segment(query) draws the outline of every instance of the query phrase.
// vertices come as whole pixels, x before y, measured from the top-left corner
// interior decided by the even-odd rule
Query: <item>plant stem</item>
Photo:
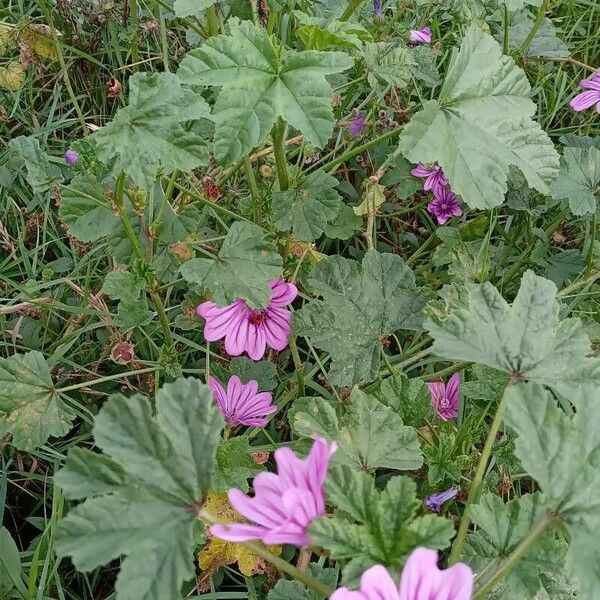
[[[479,588],[473,599],[474,600],[483,600],[489,592],[491,592],[514,568],[522,557],[528,552],[531,547],[540,537],[544,533],[545,529],[556,521],[556,515],[552,512],[548,512],[544,517],[527,535],[515,549],[494,575],[483,586]]]
[[[206,16],[208,28],[209,35],[210,37],[215,36],[219,34],[219,23],[215,4],[213,4],[206,9]]]
[[[290,350],[296,373],[298,388],[298,395],[303,397],[305,392],[304,381],[304,367],[299,354],[296,342],[295,336],[292,334],[290,334],[289,339],[289,344]]]
[[[509,32],[508,34],[509,25],[508,6],[504,2],[503,15],[503,54],[507,55],[509,52]]]
[[[342,21],[347,21],[352,15],[358,7],[364,0],[350,0],[348,5],[342,14],[339,20]]]
[[[136,64],[138,63],[139,59],[138,36],[138,0],[129,0],[129,24],[131,35],[130,41],[131,61],[133,63],[132,70],[135,71],[137,70]]]
[[[251,161],[249,155],[246,155],[244,159],[244,168],[253,203],[254,215],[254,221],[259,225],[261,218],[261,198],[259,188],[258,188]]]
[[[594,211],[592,221],[590,225],[589,238],[589,246],[586,259],[586,268],[585,275],[588,276],[593,270],[594,248],[596,238],[597,228],[597,220],[596,211]]]
[[[520,47],[520,53],[525,56],[533,40],[539,29],[543,23],[545,16],[547,10],[551,0],[544,0],[539,8],[534,22],[532,28]]]
[[[271,564],[279,570],[289,575],[296,580],[302,583],[307,587],[326,597],[328,597],[335,591],[317,579],[307,574],[268,550],[265,546],[260,543],[252,541],[239,543],[240,545]],[[212,524],[218,524],[219,522],[214,516],[201,509],[199,513],[200,518],[207,521]]]
[[[272,134],[274,154],[275,159],[280,190],[285,192],[289,187],[289,180],[287,171],[287,167],[285,151],[285,143],[286,123],[280,116],[273,128]]]
[[[468,513],[470,506],[478,501],[491,454],[502,419],[506,408],[508,396],[507,391],[510,385],[510,381],[506,386],[498,406],[483,449],[474,478],[471,484],[466,505],[460,523],[459,529],[456,537],[453,543],[449,559],[449,564],[451,565],[457,562],[461,554],[471,520]]]
[[[62,393],[96,385],[102,383],[109,381],[120,379],[131,376],[144,374],[157,371],[159,367],[150,367],[148,368],[126,372],[98,378],[97,380],[87,381],[54,390],[59,393]]]
[[[528,60],[542,61],[561,62],[565,62],[582,68],[587,70],[591,72],[596,72],[597,68],[582,62],[571,57],[556,57],[545,56],[541,57],[528,57]]]

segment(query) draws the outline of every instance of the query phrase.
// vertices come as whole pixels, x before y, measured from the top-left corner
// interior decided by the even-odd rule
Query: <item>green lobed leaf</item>
[[[237,375],[244,384],[253,379],[259,383],[259,391],[271,391],[277,387],[277,382],[275,377],[277,372],[277,367],[271,362],[267,360],[263,360],[256,362],[244,356],[232,358],[229,367],[231,375]]]
[[[6,433],[12,433],[12,444],[17,448],[23,450],[33,450],[46,442],[50,436],[62,436],[68,432],[75,416],[73,412],[60,398],[54,387],[48,365],[43,355],[37,351],[31,351],[25,354],[16,354],[7,358],[0,358],[0,437]]]
[[[428,292],[416,286],[414,273],[399,256],[369,250],[361,263],[338,256],[329,257],[318,264],[312,271],[309,283],[324,299],[309,301],[301,310],[294,312],[293,325],[296,335],[307,336],[315,346],[330,353],[332,360],[330,375],[332,382],[338,385],[351,385],[360,381],[371,381],[378,376],[382,352],[381,340],[399,329],[419,330],[421,323],[421,311],[427,300]]]
[[[216,304],[220,306],[229,304],[242,297],[254,308],[265,308],[270,300],[271,292],[269,282],[282,277],[282,259],[273,245],[265,240],[265,233],[260,227],[251,223],[238,221],[232,224],[224,240],[218,256],[214,259],[195,258],[186,262],[180,268],[181,275],[189,282],[211,290]]]
[[[559,304],[556,298],[556,287],[551,281],[535,275],[532,271],[525,271],[519,291],[512,305],[508,304],[490,282],[479,285],[467,284],[463,297],[452,300],[448,312],[431,316],[426,325],[434,339],[433,350],[436,355],[449,360],[464,360],[486,365],[509,374],[512,378],[542,383],[580,404],[592,401],[600,389],[600,359],[589,357],[591,346],[580,319],[572,318],[561,320],[559,316]]]
[[[405,424],[416,427],[420,427],[433,418],[434,412],[431,403],[431,394],[425,382],[419,378],[409,379],[405,374],[399,374],[382,381],[376,395],[383,404],[393,409],[395,413],[400,415]]]
[[[313,241],[319,238],[323,232],[323,227],[334,220],[344,205],[341,196],[335,188],[338,184],[338,180],[321,170],[310,173],[289,189],[272,193],[274,226],[283,231],[292,231],[302,241]]]
[[[532,187],[544,194],[549,192],[549,184],[556,178],[558,171],[558,156],[550,139],[532,118],[537,108],[530,98],[530,86],[525,74],[510,57],[503,55],[499,44],[475,25],[470,25],[459,49],[453,53],[438,100],[426,100],[421,111],[415,114],[400,136],[400,150],[411,162],[440,163],[453,190],[462,196],[470,207],[482,209],[502,205],[507,188],[507,178],[510,165],[518,167]]]
[[[48,157],[45,152],[41,149],[39,140],[33,136],[19,136],[9,141],[7,145],[23,159],[27,173],[26,178],[34,193],[42,193],[49,190],[63,180],[60,169],[57,165],[50,163]]]
[[[269,592],[267,596],[267,600],[325,600],[325,596],[295,581],[280,579],[274,587]],[[315,562],[308,565],[308,574],[320,581],[332,589],[336,588],[338,576],[337,570],[333,568],[324,568]]]
[[[193,538],[197,510],[208,491],[223,420],[213,401],[209,388],[197,380],[181,378],[162,387],[157,394],[156,414],[152,416],[149,401],[139,394],[126,398],[120,394],[112,395],[96,417],[93,430],[95,442],[106,454],[100,455],[78,449],[70,453],[64,467],[56,474],[57,482],[71,498],[88,496],[86,501],[74,508],[56,525],[55,540],[58,555],[71,557],[73,563],[80,571],[90,571],[119,557],[124,557],[116,585],[118,600],[161,600],[180,597],[182,583],[194,575]]]
[[[324,76],[347,70],[352,64],[348,56],[341,52],[293,51],[284,52],[274,37],[269,37],[265,29],[252,23],[233,18],[228,21],[230,33],[211,37],[185,57],[178,72],[182,81],[189,84],[222,87],[214,107],[213,116],[216,124],[215,137],[215,150],[218,160],[223,164],[231,164],[262,143],[279,117],[304,134],[306,141],[315,147],[323,148],[333,132],[334,119],[331,104],[332,89]]]
[[[246,436],[236,436],[220,442],[217,449],[215,467],[212,477],[211,487],[216,492],[224,492],[231,488],[235,488],[240,489],[245,492],[249,491],[248,479],[263,471],[264,467],[255,463],[252,459],[251,455],[252,449]]]
[[[552,197],[557,200],[567,200],[571,211],[573,215],[580,216],[596,213],[597,204],[596,196],[600,191],[600,150],[594,147],[583,148],[579,147],[565,147],[561,161],[559,177],[554,184],[551,191]]]
[[[332,460],[334,464],[345,464],[367,471],[382,467],[400,470],[413,470],[422,467],[423,461],[416,428],[404,426],[401,417],[390,408],[385,406],[375,398],[366,394],[358,389],[354,389],[348,400],[344,412],[338,416],[334,408],[324,399],[317,398],[309,406],[307,411],[295,413],[294,428],[300,434],[308,437],[315,433],[338,443],[338,449]]]
[[[137,185],[150,190],[158,173],[168,175],[176,170],[189,171],[208,162],[209,153],[207,143],[200,133],[185,128],[183,123],[208,118],[210,109],[201,96],[182,86],[177,76],[170,73],[135,73],[129,80],[129,104],[117,111],[113,120],[91,136],[90,140],[94,143],[98,158],[111,168],[115,177],[125,172]]]
[[[361,48],[364,43],[372,40],[372,36],[361,24],[351,21],[342,21],[308,15],[299,11],[294,11],[294,14],[301,24],[295,31],[296,35],[308,50],[325,50],[333,48]]]

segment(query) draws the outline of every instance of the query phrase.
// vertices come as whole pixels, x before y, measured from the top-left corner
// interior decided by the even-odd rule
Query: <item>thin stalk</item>
[[[249,155],[246,155],[244,159],[244,168],[253,203],[254,220],[257,224],[260,223],[261,217],[261,198],[259,189],[256,180],[251,161]]]
[[[239,543],[240,545],[269,563],[281,571],[287,574],[307,587],[324,596],[328,597],[335,591],[315,578],[303,572],[299,569],[271,552],[263,545],[257,542],[251,541]],[[215,517],[202,509],[199,513],[200,518],[212,524],[218,524],[219,522]]]
[[[358,7],[364,0],[350,0],[348,5],[342,14],[339,20],[342,21],[347,21],[352,15]]]
[[[587,70],[591,72],[596,72],[597,68],[575,59],[571,57],[554,57],[544,56],[542,57],[528,57],[528,60],[542,61],[561,62],[569,63]]]
[[[509,21],[508,8],[506,3],[504,3],[503,12],[503,54],[507,55],[509,52],[509,32],[508,34],[509,26]]]
[[[592,221],[590,225],[589,238],[589,246],[586,259],[586,267],[585,276],[589,275],[593,270],[594,246],[596,238],[597,228],[597,220],[596,211],[594,211]]]
[[[289,339],[289,344],[290,350],[296,373],[297,382],[298,386],[298,393],[300,397],[304,396],[305,391],[304,382],[304,367],[300,357],[296,342],[295,336],[292,334],[290,334]]]
[[[483,485],[484,478],[495,441],[507,404],[508,396],[507,391],[510,385],[510,381],[505,388],[492,423],[480,458],[475,476],[471,484],[467,501],[456,538],[453,543],[449,559],[449,564],[451,565],[457,562],[461,554],[471,520],[468,513],[470,506],[478,501]]]
[[[548,527],[556,521],[556,515],[550,511],[545,516],[527,535],[515,549],[494,575],[483,586],[479,588],[473,599],[474,600],[483,600],[489,592],[491,592],[514,568],[520,560],[529,550],[534,543],[538,540]]]
[[[217,14],[216,6],[217,5],[213,4],[206,9],[206,16],[208,28],[209,35],[210,37],[215,36],[219,34],[219,22]]]
[[[532,28],[520,47],[520,53],[525,56],[533,40],[539,29],[543,23],[545,16],[547,10],[551,0],[544,0],[540,6],[536,15]]]
[[[162,9],[159,4],[158,8],[158,12],[160,31],[161,51],[162,55],[162,59],[165,71],[168,72],[170,71],[169,57],[169,50],[167,32],[164,13]]]
[[[286,122],[279,116],[277,123],[273,126],[272,136],[274,153],[280,190],[285,192],[289,187],[289,181],[285,151],[285,144]]]
[[[150,367],[148,368],[121,373],[103,377],[91,381],[87,381],[77,384],[75,384],[54,390],[60,393],[68,392],[86,387],[89,387],[106,382],[123,378],[157,371],[159,367]]]
[[[129,0],[129,24],[131,35],[130,43],[131,61],[133,64],[132,70],[136,72],[137,68],[135,66],[139,60],[138,35],[139,20],[138,9],[138,0]]]

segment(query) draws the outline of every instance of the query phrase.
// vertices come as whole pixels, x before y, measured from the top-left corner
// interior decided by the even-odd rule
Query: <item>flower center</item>
[[[446,409],[448,408],[450,403],[448,398],[444,397],[442,397],[440,401],[439,406],[444,409]]]
[[[252,325],[257,326],[261,325],[266,319],[266,315],[265,311],[261,311],[257,310],[258,311],[252,311],[249,317],[249,321]]]

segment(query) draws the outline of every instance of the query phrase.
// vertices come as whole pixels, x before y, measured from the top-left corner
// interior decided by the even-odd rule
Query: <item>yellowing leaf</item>
[[[9,63],[6,67],[0,67],[0,88],[11,91],[18,91],[21,87],[23,83],[25,75],[25,71],[19,62],[14,61]]]
[[[52,29],[47,25],[40,24],[36,25],[31,24],[21,30],[19,34],[19,43],[22,49],[29,52],[35,56],[29,58],[45,59],[53,61],[58,60],[58,55],[53,35]],[[56,35],[61,35],[57,31]]]
[[[14,48],[16,44],[15,28],[7,25],[0,24],[0,53],[3,53],[7,50]]]
[[[356,215],[360,216],[372,213],[376,213],[377,209],[385,202],[384,186],[377,184],[367,183],[363,201],[361,204],[353,209]]]
[[[265,561],[250,551],[243,545],[215,538],[211,538],[207,545],[198,553],[198,565],[203,572],[203,579],[222,566],[237,563],[241,573],[247,577],[266,572],[269,567]],[[208,494],[204,507],[207,512],[215,517],[220,521],[226,523],[239,523],[245,521],[229,504],[226,493],[217,494],[211,490]],[[270,551],[276,555],[280,554],[282,549],[280,545],[268,546]]]

